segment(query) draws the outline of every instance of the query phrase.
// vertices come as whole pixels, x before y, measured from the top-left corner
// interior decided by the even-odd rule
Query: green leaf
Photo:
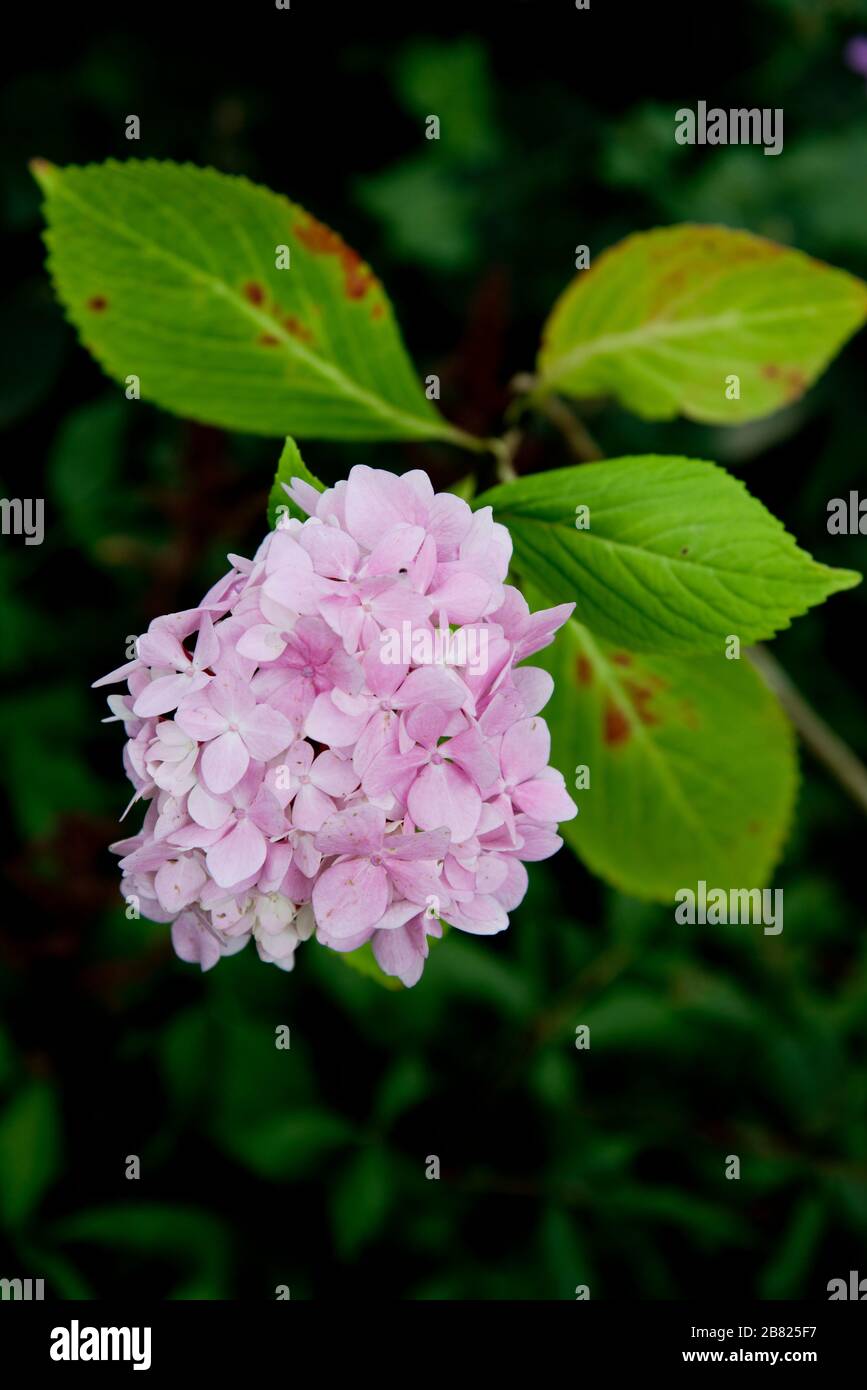
[[[89,1244],[124,1250],[137,1258],[170,1259],[181,1265],[185,1276],[183,1282],[172,1290],[172,1297],[187,1299],[219,1298],[226,1296],[229,1267],[229,1243],[224,1226],[210,1214],[197,1208],[167,1203],[154,1202],[134,1205],[123,1203],[81,1211],[57,1223],[54,1233],[61,1242]]]
[[[47,464],[47,479],[52,496],[63,517],[70,538],[89,550],[110,528],[112,517],[117,514],[118,495],[125,493],[118,479],[124,430],[128,419],[122,398],[110,394],[78,408],[69,415],[58,430]]]
[[[574,791],[580,815],[559,828],[567,841],[593,871],[620,890],[673,905],[674,891],[703,879],[711,886],[761,887],[767,884],[789,827],[798,781],[793,731],[778,704],[746,659],[641,655],[601,642],[572,618],[553,645],[532,659],[552,673],[557,686],[545,714],[552,732],[552,760],[574,788],[578,766],[590,768],[590,787]],[[530,606],[538,606],[539,596],[525,589]]]
[[[817,1247],[823,1235],[827,1213],[824,1196],[803,1196],[794,1205],[781,1243],[776,1245],[773,1253],[761,1274],[759,1282],[759,1296],[766,1300],[793,1299],[808,1296],[811,1272],[814,1266]]]
[[[374,1111],[378,1124],[388,1126],[407,1110],[418,1104],[429,1094],[431,1082],[428,1070],[421,1058],[414,1054],[403,1053],[394,1062],[382,1081],[376,1096]]]
[[[390,303],[372,271],[339,236],[284,197],[240,178],[188,165],[134,160],[60,169],[40,159],[31,168],[45,196],[49,265],[58,295],[84,343],[111,377],[124,382],[130,373],[139,377],[142,397],[186,417],[228,428],[275,435],[295,434],[328,439],[410,440],[439,438],[477,450],[486,446],[445,422],[426,397],[401,340]],[[288,248],[290,266],[278,269],[280,247]]]
[[[255,1126],[222,1133],[220,1138],[224,1148],[262,1177],[278,1181],[292,1181],[315,1169],[326,1155],[350,1141],[353,1136],[352,1128],[339,1115],[317,1108],[308,1108],[284,1114],[276,1113],[263,1117]]]
[[[12,1227],[24,1224],[36,1208],[45,1190],[54,1178],[59,1165],[60,1133],[57,1105],[53,1087],[42,1081],[33,1081],[14,1096],[0,1116],[0,1219],[4,1225]]]
[[[331,1203],[331,1225],[335,1246],[343,1259],[351,1259],[380,1229],[387,1212],[390,1198],[390,1187],[388,1171],[388,1154],[376,1145],[364,1148],[353,1157],[336,1182]]]
[[[554,470],[495,487],[478,498],[474,506],[492,505],[496,519],[510,527],[518,569],[553,602],[576,601],[578,618],[597,634],[636,650],[722,652],[726,637],[736,634],[743,645],[767,638],[832,593],[861,582],[853,571],[831,569],[813,560],[741,483],[715,464],[677,457],[637,456]],[[589,507],[589,529],[576,528],[576,507]]]
[[[278,508],[285,507],[287,515],[303,521],[308,517],[287,494],[283,485],[290,484],[293,478],[299,478],[321,492],[325,490],[325,485],[311,473],[304,463],[296,442],[290,437],[285,441],[268,501],[267,513],[269,526],[273,528],[277,523],[279,517]]]
[[[648,419],[671,419],[679,413],[697,421],[734,424],[764,416],[799,398],[867,316],[867,288],[862,281],[793,250],[749,233],[716,226],[686,224],[632,235],[598,257],[563,293],[546,323],[537,364],[540,391],[555,390],[578,397],[613,394],[623,405]],[[727,399],[727,377],[739,377],[739,399]]]

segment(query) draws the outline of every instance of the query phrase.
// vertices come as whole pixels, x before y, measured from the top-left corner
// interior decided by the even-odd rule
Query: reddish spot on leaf
[[[584,686],[588,686],[592,682],[593,672],[591,664],[587,657],[582,654],[578,656],[576,667],[576,673],[578,684]]]
[[[762,822],[758,820],[751,820],[746,827],[749,834],[758,834],[762,829]]]
[[[259,306],[263,304],[265,297],[265,292],[262,286],[255,282],[249,282],[244,285],[243,292],[247,300],[254,305]]]
[[[807,379],[804,373],[798,369],[793,368],[786,375],[786,399],[792,401],[798,398],[803,394],[807,387]]]
[[[259,344],[263,346],[275,346],[279,345],[279,340],[275,335],[268,333],[263,333],[258,340]]]
[[[338,234],[315,219],[310,218],[305,222],[296,223],[293,229],[303,245],[313,253],[337,257],[342,270],[344,279],[344,291],[348,299],[361,299],[376,281],[369,267],[365,265],[358,253],[348,246]]]
[[[603,725],[603,738],[606,745],[611,746],[617,746],[626,742],[631,734],[631,729],[628,719],[619,707],[609,700],[606,704]]]
[[[384,314],[384,304],[379,300],[373,307],[371,313],[372,319],[377,320],[381,319]]]
[[[294,315],[289,315],[284,320],[284,325],[286,329],[291,335],[304,342],[312,342],[313,338],[312,332]]]
[[[798,368],[785,368],[773,363],[762,365],[761,372],[762,376],[771,381],[780,381],[783,387],[786,401],[793,401],[802,395],[808,386],[807,376]]]
[[[90,311],[98,313],[104,312],[108,306],[108,301],[104,296],[98,295],[90,298],[87,302],[87,307]]]
[[[618,666],[627,667],[632,665],[632,657],[630,653],[623,651],[619,651],[612,654],[612,662]]]
[[[681,716],[684,724],[691,730],[696,730],[701,727],[701,722],[691,701],[687,700],[680,701]]]
[[[649,708],[650,702],[653,698],[655,692],[651,684],[643,685],[637,681],[629,680],[624,683],[637,716],[640,722],[645,725],[658,725],[660,721],[658,714]]]

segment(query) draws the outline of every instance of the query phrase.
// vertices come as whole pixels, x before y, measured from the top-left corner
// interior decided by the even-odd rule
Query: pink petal
[[[171,926],[172,945],[178,957],[188,963],[200,964],[202,971],[210,969],[219,961],[221,953],[219,943],[215,937],[201,922],[194,913],[182,913]]]
[[[394,930],[387,931],[379,930],[373,935],[372,948],[377,962],[385,974],[399,978],[406,987],[413,987],[422,976],[427,950],[419,947],[413,935],[402,926]]]
[[[385,824],[385,814],[380,808],[361,802],[335,815],[318,832],[315,839],[316,848],[324,855],[351,853],[355,855],[376,853],[381,847]]]
[[[500,758],[503,778],[510,785],[524,782],[533,777],[548,763],[550,755],[550,734],[544,720],[538,716],[518,721],[503,736]]]
[[[496,592],[491,583],[479,575],[467,570],[460,562],[438,566],[428,596],[432,603],[434,611],[445,610],[451,624],[474,623],[488,611]]]
[[[228,723],[240,723],[247,718],[255,706],[255,697],[250,689],[249,684],[237,676],[231,674],[220,676],[213,680],[208,691],[208,700]]]
[[[513,801],[519,809],[537,821],[558,823],[574,818],[578,812],[578,808],[566,791],[565,784],[561,774],[555,772],[554,778],[545,778],[541,777],[521,783],[512,794]]]
[[[497,780],[498,770],[495,758],[477,727],[472,727],[450,739],[441,751],[461,767],[481,791],[493,787]]]
[[[352,747],[367,722],[367,713],[348,715],[337,709],[328,692],[322,692],[316,699],[312,708],[307,716],[304,729],[306,736],[318,742],[334,747]]]
[[[472,705],[472,697],[468,688],[456,672],[444,666],[425,666],[412,670],[397,690],[392,702],[395,708],[400,709],[419,704],[436,705],[445,710],[461,709],[466,704]]]
[[[217,796],[232,789],[244,775],[249,765],[249,754],[244,742],[239,733],[230,729],[205,746],[201,760],[201,774],[209,790]]]
[[[167,713],[176,708],[185,697],[207,685],[212,680],[209,676],[202,674],[179,674],[159,677],[149,683],[137,698],[133,706],[133,711],[139,718],[148,718]]]
[[[423,906],[432,898],[436,901],[437,916],[440,911],[439,900],[448,901],[449,895],[445,889],[439,869],[432,861],[416,861],[408,862],[394,858],[387,861],[387,871],[392,884],[398,894]]]
[[[324,871],[315,883],[312,899],[317,925],[331,938],[339,939],[354,936],[373,927],[383,915],[388,903],[388,878],[382,865],[373,865],[366,859],[351,859],[332,866]]]
[[[312,783],[330,796],[345,796],[357,788],[360,781],[351,761],[341,758],[335,753],[329,750],[319,755],[314,764],[310,774]]]
[[[456,928],[473,934],[484,935],[495,934],[507,928],[509,924],[508,916],[502,905],[492,896],[480,895],[467,902],[454,906],[443,913],[444,919]]]
[[[319,830],[322,826],[336,811],[332,799],[312,784],[308,783],[301,787],[295,799],[292,809],[292,823],[297,829],[313,832]]]
[[[520,667],[513,670],[512,678],[515,688],[524,704],[527,713],[531,715],[538,714],[547,703],[554,691],[554,680],[548,672],[540,668],[530,667]]]
[[[424,767],[408,792],[407,805],[414,822],[422,829],[433,830],[443,826],[448,828],[454,841],[458,843],[473,834],[478,823],[482,804],[478,790],[462,770],[447,763]]]
[[[409,486],[403,485],[400,478],[384,470],[375,470],[363,465],[356,465],[351,470],[347,481],[345,499],[346,529],[362,545],[373,551],[384,535],[394,527],[402,523],[414,524],[424,520],[425,508]]]
[[[404,722],[407,733],[413,741],[428,750],[435,749],[447,723],[447,712],[438,705],[423,704],[409,710]]]
[[[286,646],[286,637],[273,625],[265,623],[252,626],[242,635],[237,644],[237,651],[243,656],[259,663],[273,661],[282,654]]]
[[[195,648],[194,665],[199,672],[214,665],[219,656],[220,644],[210,615],[206,610],[202,615]]]
[[[206,859],[208,870],[213,878],[220,887],[227,888],[234,886],[257,872],[265,862],[267,847],[265,839],[261,832],[248,818],[237,822],[231,831],[207,852]]]
[[[520,859],[529,862],[536,862],[550,857],[559,850],[563,842],[556,832],[553,826],[537,824],[523,816],[516,821],[516,830],[521,842],[517,852]]]
[[[449,849],[450,839],[449,832],[443,827],[431,831],[388,834],[382,844],[382,851],[390,858],[408,862],[420,860],[441,860]]]
[[[425,537],[424,529],[420,526],[399,524],[384,534],[380,532],[381,538],[371,552],[365,565],[365,576],[384,574],[395,574],[402,569],[407,569],[417,554]]]
[[[391,792],[399,798],[404,799],[415,777],[416,771],[426,760],[426,752],[420,748],[414,748],[406,753],[386,748],[374,757],[364,772],[362,781],[365,794],[369,797],[377,799]]]
[[[211,795],[204,786],[197,785],[190,792],[187,803],[187,811],[190,816],[199,826],[209,829],[217,829],[225,823],[231,811],[230,803]]]
[[[191,904],[198,896],[200,890],[206,881],[206,874],[197,859],[185,855],[175,860],[166,862],[158,870],[154,879],[154,886],[158,900],[165,911],[178,912]]]
[[[281,754],[294,740],[294,730],[290,721],[274,707],[268,704],[259,704],[244,717],[239,727],[250,755],[260,761],[266,761]]]
[[[206,696],[199,701],[191,701],[183,704],[178,710],[175,722],[188,737],[201,741],[212,740],[227,730],[227,721],[208,701]]]

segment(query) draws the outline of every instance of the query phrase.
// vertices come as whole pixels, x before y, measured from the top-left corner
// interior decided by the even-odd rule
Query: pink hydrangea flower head
[[[262,961],[290,971],[298,946],[309,939],[343,953],[370,942],[381,969],[411,987],[421,978],[431,939],[442,935],[442,923],[480,936],[502,931],[527,890],[525,863],[548,857],[560,847],[557,824],[577,814],[561,774],[549,765],[550,737],[541,712],[554,687],[544,670],[517,664],[552,641],[573,605],[533,613],[507,578],[512,546],[507,529],[453,494],[435,494],[426,473],[400,475],[358,465],[345,482],[321,492],[296,478],[287,492],[308,519],[289,521],[267,535],[252,560],[229,556],[231,568],[196,608],[158,618],[136,642],[136,657],[95,684],[127,681],[128,695],[109,695],[110,717],[126,726],[125,767],[146,812],[140,832],[117,843],[124,896],[153,920],[169,923],[176,955],[206,970],[252,941]]]

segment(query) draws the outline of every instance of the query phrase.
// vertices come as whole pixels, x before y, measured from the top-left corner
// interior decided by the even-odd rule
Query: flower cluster
[[[250,560],[230,555],[231,569],[195,608],[157,618],[135,644],[136,658],[95,684],[127,680],[128,694],[108,697],[112,715],[126,726],[125,766],[138,798],[150,800],[141,832],[111,847],[121,855],[122,891],[150,919],[170,923],[176,954],[207,969],[254,938],[261,959],[291,970],[297,944],[312,936],[337,951],[351,951],[369,941],[381,969],[412,986],[421,976],[430,936],[441,936],[442,923],[482,936],[502,931],[528,887],[524,862],[546,858],[558,849],[557,823],[577,813],[560,773],[548,766],[550,737],[540,712],[554,686],[546,671],[517,664],[549,643],[573,605],[532,613],[518,591],[505,583],[512,545],[507,529],[451,493],[436,494],[424,472],[394,474],[357,465],[345,481],[322,493],[296,478],[287,492],[307,520],[286,516]],[[424,650],[440,653],[429,665],[417,657]],[[428,640],[400,644],[399,633]],[[457,659],[441,659],[444,645]]]

